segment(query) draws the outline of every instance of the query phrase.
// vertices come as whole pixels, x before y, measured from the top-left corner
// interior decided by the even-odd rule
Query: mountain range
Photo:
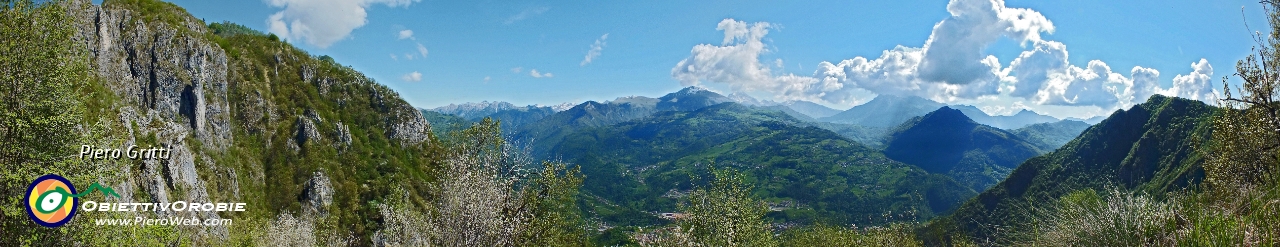
[[[550,152],[580,166],[586,176],[583,191],[600,198],[595,207],[600,218],[620,224],[649,223],[653,219],[637,218],[635,212],[676,210],[676,201],[706,177],[709,167],[732,168],[750,173],[757,193],[780,208],[774,217],[787,222],[870,223],[885,223],[884,212],[916,212],[909,217],[927,218],[948,211],[976,192],[945,176],[932,174],[914,166],[892,160],[877,151],[823,129],[799,125],[800,121],[782,112],[730,103],[723,103],[690,111],[663,111],[647,117],[614,125],[583,129],[567,136]]]

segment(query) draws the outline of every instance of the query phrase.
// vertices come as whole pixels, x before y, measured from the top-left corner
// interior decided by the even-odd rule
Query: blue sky
[[[932,1],[786,1],[580,1],[280,0],[204,1],[172,0],[206,22],[226,20],[279,34],[314,55],[329,55],[394,89],[415,106],[429,108],[460,102],[505,101],[519,105],[610,100],[619,96],[637,95],[657,97],[688,85],[701,85],[725,93],[738,91],[770,100],[809,100],[843,110],[883,93],[916,95],[950,103],[977,105],[990,113],[1007,114],[1025,108],[1059,117],[1090,117],[1133,105],[1156,93],[1206,98],[1248,53],[1252,44],[1244,18],[1254,30],[1266,31],[1264,15],[1256,1],[1006,1],[978,0]],[[601,48],[588,64],[584,60],[596,43]],[[1023,54],[1028,56],[1020,67],[1011,65]],[[924,47],[933,35],[938,42]],[[1102,72],[1102,63],[1115,74]]]

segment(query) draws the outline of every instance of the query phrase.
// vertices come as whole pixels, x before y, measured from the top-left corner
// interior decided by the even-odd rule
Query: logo
[[[43,226],[52,228],[62,226],[71,220],[77,212],[80,197],[86,195],[95,190],[99,190],[106,195],[120,197],[113,190],[95,183],[82,193],[78,193],[73,184],[65,178],[55,174],[47,174],[36,179],[29,185],[25,198],[27,212],[29,217],[35,222]]]
[[[70,221],[77,211],[78,198],[74,197],[77,192],[75,188],[70,181],[60,176],[53,174],[48,174],[35,179],[28,188],[25,200],[28,216],[37,223],[43,226],[52,228],[61,226]]]

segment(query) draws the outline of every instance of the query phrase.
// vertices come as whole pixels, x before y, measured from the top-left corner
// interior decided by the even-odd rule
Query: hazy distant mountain
[[[501,127],[505,132],[512,133],[520,127],[526,124],[534,122],[552,114],[569,109],[574,106],[572,103],[566,103],[550,106],[533,105],[525,106],[515,106],[510,103],[497,101],[497,102],[483,101],[479,103],[474,103],[452,104],[432,109],[428,111],[449,115],[456,116],[471,122],[476,122],[481,120],[486,117],[501,121]]]
[[[840,110],[833,109],[819,104],[807,101],[794,100],[781,103],[781,105],[789,107],[791,109],[815,119],[829,117],[837,114],[841,112]]]
[[[889,134],[888,145],[884,152],[889,157],[902,162],[918,166],[932,173],[946,174],[961,183],[977,191],[982,191],[1002,180],[1019,164],[1027,159],[1041,154],[1041,150],[1010,132],[977,123],[958,110],[947,107],[943,107],[921,117],[913,118],[899,126]]]
[[[951,108],[959,110],[976,122],[985,125],[1007,130],[1021,128],[1033,124],[1055,122],[1060,121],[1060,119],[1045,115],[1040,114],[1024,109],[1013,115],[1007,116],[990,116],[976,107],[968,105],[952,105]]]
[[[497,112],[516,108],[516,106],[510,103],[498,101],[493,102],[485,101],[481,101],[483,102],[475,103],[451,104],[431,109],[431,111],[446,114],[458,116],[469,120],[480,119],[484,117]]]
[[[703,107],[730,102],[735,102],[734,100],[704,88],[696,86],[689,86],[677,92],[668,94],[659,98],[659,101],[656,106],[659,111],[690,111],[699,109]]]
[[[779,103],[774,101],[766,100],[760,100],[750,96],[744,93],[735,92],[725,96],[737,103],[744,105],[751,106],[770,106],[779,105]]]
[[[1072,120],[1084,122],[1092,125],[1097,124],[1103,120],[1107,118],[1107,115],[1099,115],[1101,116],[1097,116],[1086,119],[1077,118],[1073,117],[1066,118],[1065,120]]]
[[[1074,139],[1082,132],[1091,126],[1091,125],[1084,122],[1072,120],[1063,120],[1058,122],[1033,124],[1025,127],[1012,130],[1009,131],[1033,144],[1038,148],[1045,151],[1050,151],[1055,150],[1070,141]]]
[[[891,127],[896,126],[914,117],[926,114],[946,105],[916,96],[901,96],[884,94],[878,96],[865,104],[859,105],[829,117],[819,118],[820,121],[860,125],[872,127]]]
[[[737,103],[749,106],[763,107],[782,106],[788,108],[792,111],[798,113],[803,114],[804,117],[796,117],[806,121],[812,121],[817,119],[832,116],[842,111],[834,109],[816,103],[800,100],[794,100],[783,102],[777,102],[769,100],[760,100],[743,93],[730,93],[727,97]],[[770,108],[775,109],[782,110],[777,108]]]

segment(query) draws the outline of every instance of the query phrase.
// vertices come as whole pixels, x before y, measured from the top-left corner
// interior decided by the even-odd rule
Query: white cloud
[[[394,61],[398,61],[398,57],[394,54],[389,54],[392,60],[393,59]]]
[[[540,7],[538,8],[528,8],[524,10],[517,14],[510,17],[504,21],[504,24],[512,24],[519,21],[538,15],[543,14],[550,9],[547,7]]]
[[[511,69],[510,70],[514,73],[519,73],[521,72],[523,68],[521,67],[515,67]]]
[[[422,77],[422,74],[416,71],[409,73],[402,76],[401,78],[403,81],[412,82],[416,82],[421,81]]]
[[[725,33],[720,45],[700,44],[693,47],[690,56],[678,62],[672,70],[672,78],[686,86],[709,82],[727,84],[735,91],[762,91],[784,100],[807,100],[846,105],[875,94],[912,95],[948,103],[964,102],[981,105],[994,112],[1015,112],[1021,109],[1046,109],[1079,117],[1089,117],[1146,101],[1153,93],[1210,101],[1217,96],[1209,82],[1213,68],[1204,60],[1192,64],[1193,72],[1175,77],[1172,89],[1162,89],[1159,85],[1159,70],[1137,66],[1130,69],[1128,75],[1122,75],[1100,60],[1089,61],[1084,67],[1070,64],[1066,44],[1041,38],[1042,33],[1052,33],[1056,28],[1045,16],[1031,9],[1005,7],[1004,0],[952,0],[947,7],[951,16],[937,23],[922,47],[898,46],[873,58],[859,56],[837,62],[820,62],[812,75],[776,74],[769,68],[783,69],[781,59],[774,59],[771,67],[759,57],[772,50],[761,41],[775,25],[767,22],[750,23],[728,19],[721,21],[716,28]],[[1004,37],[1018,42],[1026,49],[1006,67],[983,50]]]
[[[348,37],[351,31],[366,24],[366,8],[373,4],[383,4],[390,7],[406,6],[421,0],[265,0],[267,4],[273,7],[284,9],[269,16],[267,20],[268,31],[291,41],[302,41],[321,48],[326,48],[336,42]]]
[[[1038,104],[1080,106],[1090,105],[1108,108],[1120,103],[1133,84],[1132,80],[1112,71],[1110,67],[1100,60],[1094,60],[1089,62],[1086,68],[1082,68],[1074,66],[1069,66],[1062,72],[1049,74],[1042,87],[1031,99]],[[1148,71],[1139,67],[1135,67],[1131,74],[1142,73]]]
[[[1001,65],[984,62],[991,57],[982,53],[985,48],[1002,37],[1008,37],[1020,42],[1030,42],[1039,41],[1041,32],[1053,32],[1054,26],[1049,20],[1039,13],[1029,9],[1007,8],[1002,0],[954,0],[948,4],[947,9],[951,16],[935,25],[930,37],[923,46],[924,53],[918,72],[920,78],[929,81],[953,84],[966,84],[978,81],[990,81],[996,79],[990,72]]]
[[[761,64],[759,56],[767,50],[761,39],[767,34],[772,24],[765,22],[759,22],[749,25],[744,22],[731,19],[724,19],[717,25],[717,29],[725,32],[723,47],[709,44],[700,44],[692,48],[690,57],[681,60],[672,70],[672,77],[680,81],[683,86],[697,85],[702,82],[711,82],[732,84],[736,89],[763,89],[770,88],[774,82],[769,68]]]
[[[410,53],[405,53],[403,56],[408,60],[413,60],[415,58],[414,54]]]
[[[761,41],[773,24],[763,22],[751,24],[730,19],[720,22],[717,29],[725,32],[721,46],[702,44],[694,47],[689,58],[683,60],[673,69],[672,76],[686,86],[706,81],[731,84],[735,90],[757,90],[773,92],[777,97],[788,99],[820,99],[827,102],[841,104],[860,100],[852,98],[855,92],[864,90],[879,94],[915,95],[946,102],[998,94],[1007,74],[994,56],[983,54],[983,49],[1003,36],[1021,42],[1040,42],[1040,32],[1053,32],[1053,25],[1043,15],[1028,9],[1007,8],[1001,0],[954,0],[947,7],[952,16],[938,23],[923,48],[916,48],[899,46],[892,50],[883,51],[879,58],[872,59],[857,57],[836,63],[823,62],[812,77],[792,75],[775,75],[758,59],[761,54],[769,51]]]
[[[606,40],[608,36],[607,32],[598,39],[591,45],[589,50],[584,58],[580,63],[580,66],[584,66],[591,63],[596,57],[600,56],[603,49],[606,44]]]
[[[398,32],[398,39],[401,40],[405,39],[416,40],[413,35],[414,35],[414,31],[407,29]]]
[[[1034,48],[1023,52],[1003,71],[1009,75],[1004,79],[1011,82],[1011,90],[1005,90],[1009,96],[1025,98],[1042,105],[1095,106],[1105,109],[1123,108],[1146,101],[1149,96],[1161,92],[1158,81],[1159,70],[1137,66],[1131,69],[1129,78],[1114,72],[1106,63],[1098,60],[1090,61],[1084,69],[1068,63],[1069,54],[1064,44],[1054,41],[1035,41]]]
[[[485,76],[483,79],[484,83],[488,83],[491,79],[491,77],[489,76]]]
[[[534,77],[535,78],[545,78],[543,77],[549,78],[553,77],[553,74],[551,73],[540,73],[535,69],[530,69],[530,76]]]
[[[1167,90],[1163,90],[1159,93],[1166,95],[1204,101],[1211,104],[1216,104],[1218,99],[1220,99],[1219,92],[1212,86],[1211,79],[1213,72],[1213,68],[1206,59],[1202,58],[1199,61],[1191,64],[1193,70],[1190,74],[1184,75],[1178,75],[1174,77],[1172,87]]]
[[[423,59],[424,58],[428,55],[428,50],[420,43],[416,43],[416,46],[417,50]]]

